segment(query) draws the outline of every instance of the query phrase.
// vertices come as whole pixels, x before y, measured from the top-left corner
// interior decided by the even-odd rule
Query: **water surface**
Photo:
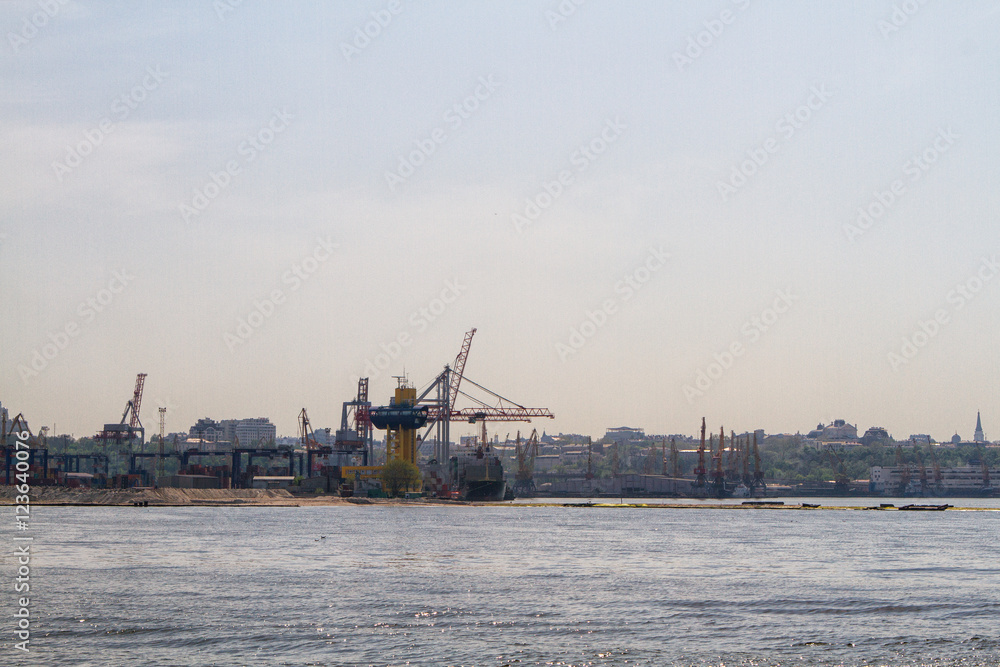
[[[775,665],[995,666],[1000,663],[1000,547],[1000,512],[900,512],[540,507],[338,506],[304,508],[35,508],[32,609],[35,613],[31,655],[14,662],[35,665]],[[9,619],[15,596],[7,591],[0,598],[3,617]],[[4,580],[13,580],[13,560],[4,549]],[[5,658],[14,654],[5,628],[2,647]],[[14,521],[5,510],[4,529]]]

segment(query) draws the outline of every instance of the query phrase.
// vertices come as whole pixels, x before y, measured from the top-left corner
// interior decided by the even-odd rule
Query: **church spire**
[[[977,421],[976,428],[974,436],[974,442],[980,443],[985,442],[985,439],[981,423],[981,419],[979,411],[977,411]]]

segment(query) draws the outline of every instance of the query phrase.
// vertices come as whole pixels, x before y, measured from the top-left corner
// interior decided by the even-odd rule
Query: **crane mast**
[[[132,408],[132,414],[129,424],[130,428],[135,429],[142,426],[139,417],[142,396],[145,378],[147,377],[147,373],[139,373],[137,376],[133,397],[131,404]]]
[[[159,438],[156,463],[157,477],[157,484],[159,485],[165,474],[164,442],[165,432],[165,418],[167,407],[159,407]]]
[[[705,446],[706,424],[704,416],[701,427],[700,443],[698,451],[698,462],[694,472],[696,479],[694,485],[698,489],[705,487],[706,483],[705,454]]]
[[[764,479],[759,452],[756,431],[753,436],[754,475],[751,490],[751,495],[756,495],[758,488],[761,492],[761,495],[766,495],[766,491],[767,487]]]
[[[751,436],[748,432],[745,437],[744,442],[744,477],[745,483],[748,488],[752,488],[753,476],[751,468],[753,457],[753,449],[751,443]]]
[[[671,450],[670,457],[671,459],[672,475],[675,479],[681,477],[681,472],[679,460],[679,453],[676,447],[676,443],[675,438],[671,438]]]
[[[473,327],[466,334],[453,366],[447,366],[424,391],[414,399],[414,403],[426,411],[426,431],[421,441],[426,441],[431,429],[437,429],[435,459],[446,462],[450,457],[450,422],[460,421],[472,424],[487,421],[500,422],[529,421],[533,418],[555,418],[547,408],[529,408],[508,399],[477,383],[465,376],[465,368],[473,337],[477,330]],[[463,381],[481,390],[496,400],[496,405],[489,405],[460,389]],[[463,394],[480,404],[474,407],[455,409],[459,394]],[[436,394],[436,398],[431,398],[432,394]]]
[[[536,487],[533,480],[533,469],[538,450],[538,437],[537,430],[533,430],[527,441],[522,445],[520,432],[517,433],[516,446],[517,469],[513,491],[517,497],[532,497],[536,492]]]
[[[313,436],[313,431],[307,413],[306,408],[302,408],[299,414],[299,422],[300,442],[304,449],[308,450],[313,449],[318,449],[320,446]]]
[[[720,498],[724,496],[726,492],[725,483],[725,475],[723,469],[723,457],[725,450],[725,436],[724,427],[720,429],[720,437],[718,449],[713,456],[714,471],[713,482],[715,494]]]
[[[453,369],[450,374],[449,390],[447,408],[453,408],[457,401],[460,385],[464,374],[464,370],[471,345],[472,339],[478,329],[472,328],[466,334],[459,353],[456,357]]]
[[[447,365],[421,393],[402,377],[397,377],[399,384],[389,405],[367,408],[367,421],[375,428],[386,431],[386,461],[401,459],[414,464],[418,463],[420,447],[428,441],[431,431],[435,431],[432,466],[424,469],[428,485],[436,492],[457,493],[460,488],[469,494],[491,494],[504,491],[506,485],[500,459],[490,454],[485,431],[485,422],[529,421],[533,418],[555,418],[547,408],[529,408],[514,402],[466,377],[465,370],[473,338],[477,330],[473,328],[466,333],[453,366]],[[450,450],[450,423],[454,421],[463,421],[471,424],[480,423],[482,431],[474,458],[478,463],[470,464],[463,457],[452,457]],[[471,384],[491,397],[483,400],[463,390]],[[456,407],[460,393],[477,404],[472,407],[460,409]],[[529,446],[533,452],[537,445],[533,443]],[[416,433],[425,428],[421,437]]]
[[[145,430],[139,417],[143,390],[146,373],[138,373],[132,399],[127,402],[119,423],[106,423],[101,431],[95,436],[95,440],[101,443],[103,447],[103,454],[107,457],[107,446],[110,442],[120,447],[123,443],[128,443],[129,453],[131,453],[133,442],[138,438],[141,450],[145,442]]]

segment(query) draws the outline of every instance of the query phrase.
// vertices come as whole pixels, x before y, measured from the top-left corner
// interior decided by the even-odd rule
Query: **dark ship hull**
[[[503,501],[506,490],[506,483],[502,464],[498,458],[488,454],[484,454],[469,454],[452,458],[453,469],[456,473],[458,494],[461,499],[472,501]]]
[[[500,501],[504,500],[506,489],[506,482],[501,478],[500,480],[466,480],[465,484],[459,489],[459,493],[463,500],[476,501]]]
[[[456,499],[470,501],[503,501],[507,493],[507,487],[502,464],[499,458],[486,453],[472,452],[465,452],[458,456],[451,457],[447,465],[442,465],[432,462],[424,467],[424,489],[427,494],[434,497]]]

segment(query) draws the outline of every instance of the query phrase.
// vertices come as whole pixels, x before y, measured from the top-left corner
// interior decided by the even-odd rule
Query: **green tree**
[[[421,481],[420,471],[416,465],[401,459],[396,459],[384,465],[381,474],[381,481],[388,496],[397,497],[411,487],[417,486]]]

